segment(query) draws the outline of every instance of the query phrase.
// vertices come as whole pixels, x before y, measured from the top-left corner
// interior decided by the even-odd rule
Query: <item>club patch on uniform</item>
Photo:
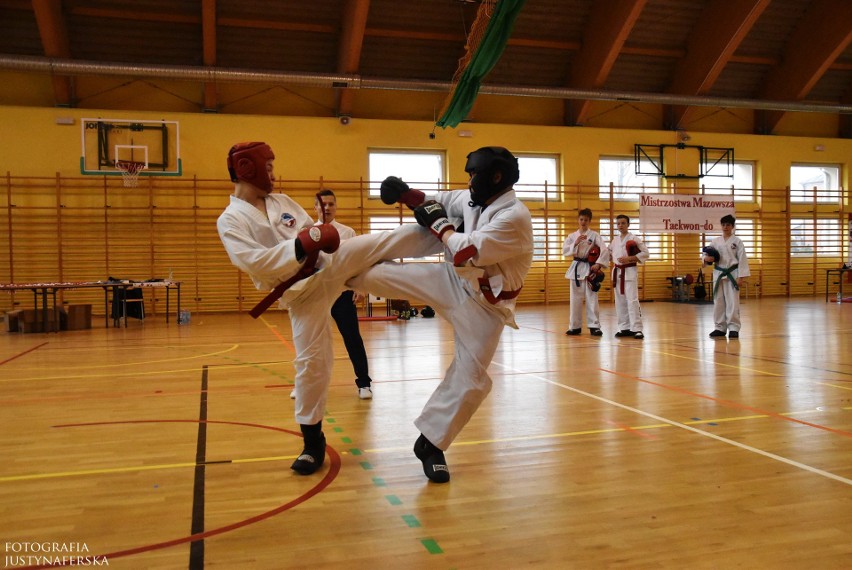
[[[289,213],[283,213],[280,217],[280,221],[287,227],[294,227],[296,223],[295,217]]]
[[[318,226],[312,226],[309,231],[309,235],[311,239],[315,242],[319,242],[322,236],[322,232]]]

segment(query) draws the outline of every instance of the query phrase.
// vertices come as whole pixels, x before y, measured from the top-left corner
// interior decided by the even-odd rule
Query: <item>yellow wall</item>
[[[3,190],[0,196],[0,282],[93,281],[112,275],[136,279],[166,276],[172,270],[184,283],[184,301],[195,311],[248,310],[261,294],[228,261],[215,232],[215,221],[232,189],[225,167],[227,150],[236,142],[261,139],[269,143],[277,153],[276,172],[280,186],[310,210],[318,185],[326,182],[338,192],[341,221],[366,232],[368,216],[389,216],[389,209],[378,200],[365,198],[359,180],[368,176],[368,148],[445,150],[449,181],[466,184],[463,166],[468,153],[484,145],[501,145],[519,153],[550,153],[562,157],[561,201],[527,204],[535,217],[551,219],[543,239],[557,250],[567,234],[576,229],[576,212],[582,207],[591,207],[595,213],[594,226],[618,213],[638,214],[637,204],[600,200],[598,189],[599,156],[633,157],[634,144],[676,144],[676,132],[608,128],[464,123],[457,129],[439,130],[431,140],[432,121],[395,121],[354,118],[346,127],[334,118],[320,118],[184,113],[169,114],[0,106],[3,149],[0,155]],[[752,295],[819,295],[824,292],[824,268],[837,267],[838,258],[789,258],[788,217],[815,217],[809,204],[786,205],[791,163],[825,163],[842,165],[842,186],[848,189],[852,139],[691,132],[688,144],[735,149],[736,159],[756,161],[759,193],[757,203],[737,203],[737,217],[752,220],[761,249],[753,259]],[[183,176],[141,179],[139,188],[127,191],[118,177],[80,176],[81,119],[92,117],[128,120],[162,119],[179,122]],[[640,293],[643,299],[670,299],[668,277],[697,272],[700,235],[679,235],[672,239],[665,259],[654,259],[642,267]],[[568,297],[565,259],[556,253],[535,263],[519,300],[523,302],[565,302]],[[843,252],[848,252],[845,234],[846,214],[849,210],[848,191],[843,206],[819,214],[843,220]],[[26,302],[3,293],[0,297],[0,311]],[[695,192],[696,180],[679,180],[678,192]],[[611,108],[615,122],[635,107]],[[542,111],[533,100],[529,109],[517,109],[518,116]],[[57,125],[55,119],[71,117],[74,125]],[[67,294],[76,300],[93,301],[78,293]],[[601,299],[610,300],[608,280]],[[695,170],[695,165],[681,164],[681,171]],[[682,154],[697,161],[695,151]],[[483,99],[483,108],[493,103],[493,99]],[[473,136],[459,137],[462,130]]]
[[[435,140],[428,139],[434,125],[428,121],[393,121],[356,118],[346,127],[333,118],[314,118],[174,113],[163,116],[155,113],[21,107],[0,107],[3,149],[0,155],[0,173],[11,172],[12,176],[78,175],[81,150],[80,119],[86,117],[175,120],[180,123],[184,177],[227,178],[224,163],[228,148],[236,141],[265,140],[277,153],[276,172],[287,179],[357,179],[367,174],[367,148],[374,147],[427,149],[446,149],[450,180],[464,180],[463,166],[466,154],[478,147],[497,144],[516,152],[558,153],[564,160],[564,183],[596,184],[599,155],[633,156],[633,144],[675,144],[677,140],[674,132],[584,127],[565,127],[464,123],[457,129],[437,130]],[[689,144],[711,147],[734,147],[736,159],[757,161],[762,188],[783,188],[788,185],[789,166],[795,162],[843,164],[843,186],[848,187],[848,167],[852,157],[852,140],[832,138],[763,136],[758,135],[690,132]],[[74,125],[56,125],[55,120],[60,117],[75,118]],[[461,138],[457,134],[461,130],[472,131],[473,138]],[[823,145],[824,151],[813,150],[816,145]],[[513,105],[522,105],[524,100],[516,100]]]

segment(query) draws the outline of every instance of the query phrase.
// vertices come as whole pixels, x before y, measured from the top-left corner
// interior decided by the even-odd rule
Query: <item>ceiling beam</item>
[[[852,41],[852,3],[848,0],[815,0],[791,36],[781,63],[768,74],[761,93],[762,99],[798,101],[803,100],[840,55],[845,51]],[[756,118],[759,132],[768,134],[773,132],[784,115],[784,111],[768,111],[760,113]]]
[[[70,47],[66,22],[62,9],[61,2],[56,2],[52,0],[32,0],[32,6],[45,55],[52,58],[71,58]],[[59,106],[73,106],[73,87],[72,78],[68,76],[53,75],[52,80],[55,102]]]
[[[346,0],[342,16],[342,29],[339,41],[337,71],[342,74],[355,74],[359,71],[362,50],[370,4],[370,0]],[[338,116],[351,115],[356,90],[344,88],[336,90],[336,112]]]
[[[579,89],[597,89],[604,85],[628,37],[648,0],[613,0],[609,2],[596,2],[586,24],[582,45],[572,64],[569,86]],[[586,118],[590,105],[589,100],[569,101],[565,103],[565,122],[570,125],[582,124]]]
[[[698,20],[699,24],[692,31],[689,38],[685,57],[680,60],[676,66],[673,79],[668,90],[669,94],[702,95],[709,92],[743,40],[764,11],[770,5],[770,0],[710,0]],[[667,128],[674,129],[682,127],[689,108],[684,106],[669,107],[663,115],[670,117]]]
[[[216,19],[217,5],[216,0],[202,0],[201,11],[201,20],[203,48],[203,64],[206,66],[215,66],[217,62],[217,30]],[[204,109],[207,111],[214,111],[218,109],[218,96],[215,83],[209,82],[203,83],[204,97]]]

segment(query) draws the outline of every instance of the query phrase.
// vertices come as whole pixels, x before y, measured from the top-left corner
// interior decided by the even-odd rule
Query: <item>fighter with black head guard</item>
[[[418,224],[427,228],[444,247],[446,263],[381,263],[349,282],[350,286],[390,298],[412,298],[425,302],[454,326],[455,358],[414,424],[421,433],[414,444],[414,453],[422,463],[425,475],[435,483],[449,482],[450,474],[444,454],[489,393],[492,385],[487,369],[496,351],[504,325],[517,328],[514,319],[515,303],[532,262],[533,250],[532,222],[528,208],[517,199],[513,186],[520,179],[517,159],[506,148],[484,146],[468,155],[465,170],[469,176],[469,189],[441,192],[428,198],[424,192],[411,188],[398,177],[389,177],[382,183],[381,196],[385,204],[400,203],[412,209]]]

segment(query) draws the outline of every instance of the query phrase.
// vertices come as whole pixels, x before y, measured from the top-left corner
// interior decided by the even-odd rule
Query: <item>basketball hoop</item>
[[[123,179],[124,187],[129,188],[137,187],[139,173],[143,170],[147,168],[147,164],[140,162],[116,160],[115,165],[116,169],[120,171]]]

